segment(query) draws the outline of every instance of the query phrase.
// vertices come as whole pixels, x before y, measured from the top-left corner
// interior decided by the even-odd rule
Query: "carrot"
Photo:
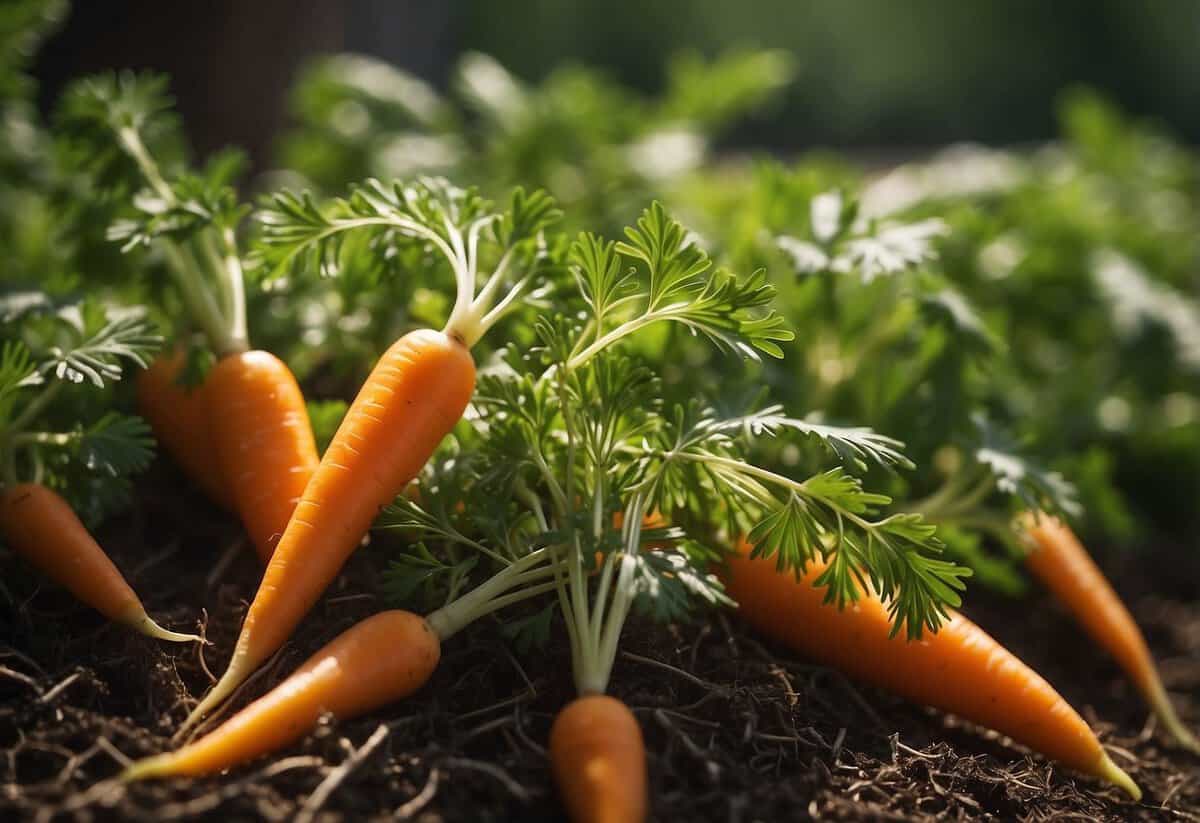
[[[0,532],[11,547],[52,579],[69,590],[82,602],[92,607],[111,620],[128,626],[151,637],[180,642],[200,640],[199,636],[168,631],[157,624],[148,616],[140,600],[110,559],[92,537],[66,501],[54,491],[38,483],[12,485],[0,494]]]
[[[552,727],[549,742],[549,753],[554,776],[573,823],[636,823],[645,820],[647,813],[646,756],[642,734],[636,719],[624,703],[607,695],[589,694],[576,699],[559,712]]]
[[[266,564],[319,460],[303,396],[292,373],[282,361],[266,351],[232,352],[221,358],[207,376],[203,386],[188,390],[176,382],[185,355],[180,349],[157,360],[138,377],[139,410],[149,421],[157,437],[212,500],[239,514],[261,560]]]
[[[254,350],[224,356],[208,374],[204,390],[212,441],[224,481],[263,564],[267,563],[320,460],[303,395],[294,376],[285,364],[269,352]]]
[[[815,561],[799,579],[777,572],[774,559],[750,558],[751,547],[743,540],[728,561],[727,591],[739,604],[739,612],[751,625],[805,655],[869,683],[1000,732],[1038,752],[1080,772],[1114,783],[1137,800],[1142,794],[1130,777],[1112,762],[1087,724],[1044,679],[966,618],[954,612],[938,632],[912,642],[892,635],[887,606],[870,591],[842,611],[824,601],[824,591],[812,585],[826,564]]]
[[[298,739],[315,727],[326,711],[339,720],[358,716],[413,693],[427,681],[440,659],[440,639],[422,617],[404,610],[385,611],[363,620],[331,641],[278,686],[210,733],[176,751],[147,758],[131,765],[122,776],[127,780],[173,776],[197,776],[218,772],[271,752]]]
[[[385,353],[367,379],[330,444],[281,537],[248,612],[227,671],[184,722],[185,729],[219,703],[286,641],[362,539],[381,507],[390,501],[413,479],[460,418],[475,388],[475,367],[468,348],[455,337],[426,329],[406,334]]]
[[[1025,561],[1028,568],[1071,612],[1095,642],[1107,650],[1130,677],[1167,731],[1179,744],[1191,750],[1200,752],[1200,743],[1183,724],[1173,708],[1142,633],[1110,584],[1071,529],[1060,520],[1043,513],[1028,513],[1021,519],[1021,528],[1030,549]]]
[[[138,411],[151,425],[155,436],[185,472],[212,501],[231,511],[235,509],[233,498],[222,474],[209,426],[209,417],[202,387],[185,387],[176,382],[185,362],[185,351],[180,348],[156,358],[150,366],[138,373],[136,382]]]

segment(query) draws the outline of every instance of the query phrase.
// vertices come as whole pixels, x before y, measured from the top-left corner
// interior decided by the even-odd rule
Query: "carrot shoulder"
[[[198,636],[167,631],[148,616],[139,598],[69,505],[59,494],[40,484],[28,483],[13,486],[0,493],[0,532],[11,547],[50,578],[69,590],[82,602],[94,608],[110,620],[123,624],[151,637],[180,642],[199,640]]]
[[[1026,515],[1021,525],[1031,547],[1026,559],[1026,566],[1071,612],[1097,644],[1106,649],[1130,677],[1167,731],[1182,745],[1194,751],[1200,751],[1200,743],[1181,722],[1170,701],[1144,637],[1133,618],[1099,568],[1071,529],[1060,520],[1044,513]]]
[[[593,694],[579,697],[559,712],[552,727],[549,740],[549,753],[554,776],[573,823],[638,823],[647,817],[646,759],[644,742],[637,720],[625,704],[611,696]]]
[[[185,722],[185,728],[226,698],[238,685],[284,643],[360,543],[382,506],[391,501],[420,471],[443,438],[459,420],[474,390],[475,368],[468,349],[444,333],[420,329],[401,338],[383,355],[360,391],[317,468],[276,547],[248,613],[226,673]]]
[[[739,612],[751,625],[793,649],[856,678],[1003,733],[1026,746],[1073,769],[1112,782],[1137,799],[1141,793],[1130,777],[1112,762],[1087,724],[1045,680],[966,618],[954,612],[938,632],[910,642],[899,635],[892,637],[887,606],[875,595],[866,592],[856,603],[841,610],[823,602],[825,591],[812,586],[825,564],[813,563],[800,579],[777,571],[774,559],[750,559],[750,546],[743,542],[729,559],[726,587],[739,606]]]
[[[417,691],[428,679],[440,659],[440,640],[422,617],[406,611],[386,611],[361,621],[326,645],[281,684],[210,733],[176,751],[144,759],[130,766],[122,776],[127,780],[172,776],[197,776],[218,772],[274,751],[298,739],[314,728],[324,712],[342,720],[360,715]]]
[[[232,493],[225,482],[214,447],[209,421],[209,415],[202,386],[186,387],[177,382],[185,360],[185,353],[181,348],[156,358],[149,367],[139,372],[136,379],[138,412],[150,423],[156,439],[188,475],[212,501],[231,511],[235,509]]]
[[[302,392],[290,369],[278,358],[264,350],[229,354],[221,359],[207,375],[205,390],[212,442],[226,488],[263,564],[267,563],[320,460]]]

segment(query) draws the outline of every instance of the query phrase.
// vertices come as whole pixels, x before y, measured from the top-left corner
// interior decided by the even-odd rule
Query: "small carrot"
[[[213,442],[209,424],[210,420],[202,386],[186,387],[177,382],[187,356],[182,348],[157,357],[146,369],[139,372],[136,379],[138,412],[150,423],[157,441],[162,444],[184,471],[212,501],[231,511],[235,509],[233,498],[223,475]]]
[[[72,592],[80,601],[92,607],[111,620],[128,626],[151,637],[178,642],[200,641],[199,636],[169,631],[161,627],[148,616],[140,600],[116,567],[93,538],[66,501],[56,492],[41,484],[26,483],[11,486],[0,493],[0,532],[11,547],[49,577]]]
[[[549,753],[554,776],[573,823],[638,823],[647,817],[646,756],[642,733],[635,717],[624,703],[608,695],[588,694],[576,699],[559,712],[552,727],[549,740]]]
[[[212,500],[238,514],[265,566],[319,460],[303,395],[289,368],[275,356],[265,351],[235,351],[223,356],[207,375],[203,385],[189,390],[175,382],[184,363],[181,349],[155,362],[138,377],[138,408],[149,421],[157,437]]]
[[[892,635],[888,608],[875,594],[866,591],[858,601],[842,610],[824,602],[824,591],[812,585],[826,564],[815,561],[799,578],[777,572],[775,560],[750,557],[751,546],[743,541],[729,559],[725,580],[728,593],[739,602],[739,613],[754,627],[815,660],[911,700],[946,711],[1002,733],[1040,753],[1075,770],[1111,782],[1138,800],[1142,793],[1129,776],[1112,762],[1087,724],[1046,681],[969,620],[954,611],[939,631],[912,642]]]
[[[283,644],[357,546],[383,505],[391,501],[419,472],[443,438],[459,420],[475,387],[475,367],[467,346],[445,333],[419,329],[398,340],[381,358],[352,404],[284,530],[246,617],[230,665],[218,683],[185,721],[185,728],[217,704]]]
[[[440,659],[440,639],[422,616],[394,609],[367,618],[332,640],[279,685],[212,732],[174,752],[149,757],[128,767],[122,776],[126,780],[174,776],[198,776],[218,772],[273,751],[296,740],[315,727],[324,712],[340,720],[357,716],[414,693],[427,681]]]
[[[1168,733],[1183,747],[1200,753],[1200,743],[1182,723],[1171,704],[1143,635],[1131,615],[1087,551],[1070,528],[1060,520],[1044,513],[1027,513],[1019,523],[1030,549],[1025,561],[1028,568],[1071,612],[1095,642],[1107,650],[1130,677]]]
[[[264,565],[268,563],[275,547],[320,461],[303,394],[293,374],[281,360],[266,351],[253,350],[225,355],[207,375],[204,389],[211,439],[225,485]]]
[[[558,213],[547,196],[514,191],[512,209],[503,213],[489,212],[474,193],[456,188],[443,180],[423,179],[409,187],[385,187],[373,181],[351,197],[357,207],[382,210],[378,220],[341,219],[345,202],[332,206],[330,231],[314,234],[294,231],[295,208],[304,200],[282,194],[275,199],[279,208],[261,214],[265,245],[284,247],[285,266],[303,266],[324,243],[339,243],[343,233],[381,228],[421,242],[445,258],[454,273],[457,295],[444,330],[420,329],[401,337],[383,354],[354,400],[283,531],[246,618],[229,665],[217,684],[184,721],[184,730],[225,699],[288,638],[361,541],[378,512],[412,481],[461,417],[475,389],[475,366],[469,349],[516,305],[538,271],[537,258],[527,253],[529,244]],[[480,286],[481,242],[496,265]]]

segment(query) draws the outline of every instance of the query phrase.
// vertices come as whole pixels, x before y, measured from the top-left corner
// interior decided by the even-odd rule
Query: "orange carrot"
[[[149,367],[139,372],[136,379],[138,411],[151,426],[157,440],[212,501],[229,510],[235,509],[232,495],[222,473],[209,429],[209,416],[202,387],[185,387],[176,382],[185,362],[184,349],[176,349],[155,359]]]
[[[355,625],[323,647],[286,680],[212,732],[174,752],[153,756],[133,764],[123,774],[125,780],[172,776],[197,776],[218,772],[276,750],[296,740],[315,727],[323,713],[330,713],[339,720],[355,717],[413,693],[427,681],[440,659],[440,640],[422,617],[403,610],[381,612]]]
[[[181,642],[200,640],[199,636],[168,631],[157,624],[148,616],[141,602],[114,564],[92,537],[66,501],[56,492],[41,484],[27,483],[12,486],[0,493],[0,532],[11,547],[49,577],[72,592],[80,601],[92,607],[111,620],[128,626],[146,635],[160,639]]]
[[[751,547],[743,541],[729,560],[725,587],[739,605],[739,612],[754,627],[815,660],[911,700],[946,711],[1002,733],[1036,751],[1078,771],[1114,783],[1136,799],[1142,794],[1129,776],[1112,762],[1087,724],[1046,681],[969,620],[954,612],[938,632],[912,642],[892,635],[887,607],[875,594],[866,591],[856,603],[841,610],[824,602],[824,590],[812,585],[826,565],[815,561],[800,578],[777,572],[775,559],[750,558]]]
[[[204,390],[212,441],[225,483],[263,564],[267,563],[320,460],[302,392],[287,365],[266,351],[248,351],[224,356],[208,374]]]
[[[1182,746],[1200,753],[1200,743],[1182,723],[1173,708],[1142,633],[1110,584],[1071,529],[1060,520],[1043,513],[1028,513],[1022,518],[1021,527],[1030,548],[1025,564],[1074,615],[1094,641],[1106,649],[1130,677],[1167,731]]]
[[[225,699],[239,684],[284,643],[358,545],[382,506],[391,501],[417,474],[462,415],[475,387],[475,367],[467,346],[454,337],[427,329],[412,332],[397,341],[380,359],[348,411],[278,543],[244,623],[227,671],[186,720],[184,729]]]
[[[645,748],[640,728],[634,715],[621,701],[606,695],[590,694],[578,698],[561,710],[552,727],[549,740],[549,754],[555,778],[573,823],[638,823],[647,817],[646,761]]]

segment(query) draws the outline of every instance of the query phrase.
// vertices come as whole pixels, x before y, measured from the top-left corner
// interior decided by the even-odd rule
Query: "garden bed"
[[[195,817],[350,820],[392,817],[422,821],[555,820],[560,817],[543,748],[553,715],[572,695],[568,654],[560,632],[545,650],[523,655],[511,648],[495,623],[485,620],[448,644],[433,681],[412,698],[359,720],[324,728],[278,755],[219,778],[148,783],[126,788],[113,780],[123,760],[163,750],[188,705],[210,682],[196,648],[156,643],[107,624],[54,589],[33,590],[33,578],[20,577],[7,593],[17,601],[0,619],[0,819],[186,819]],[[729,614],[664,629],[641,619],[627,625],[611,691],[631,705],[646,735],[653,814],[658,820],[737,821],[804,819],[1194,820],[1200,803],[1200,758],[1165,744],[1117,667],[1081,638],[1068,618],[1041,591],[1011,601],[971,588],[966,612],[1047,678],[1084,714],[1116,760],[1146,791],[1141,804],[935,714],[847,680],[761,640]],[[242,545],[234,524],[179,489],[161,466],[139,487],[140,508],[108,525],[99,535],[156,616],[181,629],[206,608],[207,666],[217,674],[226,661],[257,579],[252,550]],[[1137,558],[1115,557],[1107,569],[1145,631],[1185,721],[1200,726],[1200,609],[1192,590],[1200,568],[1194,552],[1151,548]],[[331,637],[384,605],[374,595],[385,552],[362,550],[272,666],[248,688],[257,695]],[[224,552],[232,563],[215,569]]]

